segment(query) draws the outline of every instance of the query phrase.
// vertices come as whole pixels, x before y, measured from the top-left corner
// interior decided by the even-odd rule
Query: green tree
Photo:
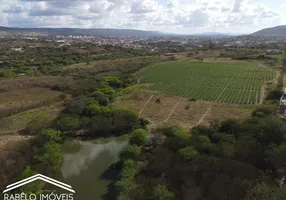
[[[198,152],[192,147],[186,147],[179,150],[180,155],[182,155],[185,160],[191,160],[198,155]]]
[[[79,118],[68,116],[64,116],[62,117],[56,122],[56,126],[59,130],[64,131],[70,131],[78,129],[80,126],[80,122]]]
[[[153,191],[153,199],[156,200],[173,200],[175,198],[175,194],[169,191],[165,185],[159,185],[155,187]]]
[[[138,158],[141,151],[140,147],[136,145],[132,145],[130,144],[126,146],[120,153],[120,159],[123,160],[129,160],[127,159],[136,160]]]
[[[85,107],[84,111],[85,115],[88,115],[86,116],[92,117],[98,115],[104,115],[102,116],[110,115],[111,111],[112,110],[108,107],[102,106],[97,103],[97,102],[93,102],[89,104]]]
[[[28,194],[40,194],[43,188],[43,182],[39,181],[35,181],[28,184],[21,186],[21,192]],[[21,175],[21,179],[25,179],[37,174],[37,172],[31,169],[30,165],[26,166],[24,171],[23,171]]]
[[[62,156],[60,148],[60,145],[54,142],[49,142],[45,144],[43,149],[43,153],[42,155],[38,157],[38,160],[45,166],[53,170],[55,170],[59,169],[62,163]]]
[[[53,129],[45,129],[47,130],[43,130],[41,134],[41,136],[45,142],[49,142],[50,141],[54,142],[58,143],[56,142],[61,142],[62,138],[61,137],[61,132]]]
[[[115,109],[112,111],[113,121],[113,132],[116,134],[128,133],[140,127],[141,121],[138,114],[136,112],[128,110],[128,109],[121,108],[119,109]]]
[[[138,129],[133,132],[131,137],[129,141],[130,144],[135,144],[139,146],[143,145],[143,143],[144,145],[147,139],[148,133],[146,130],[142,129]]]
[[[104,87],[97,90],[97,91],[101,92],[107,96],[108,96],[109,101],[112,102],[115,100],[116,96],[116,91],[110,87]]]
[[[109,103],[109,97],[104,94],[104,93],[100,91],[97,91],[93,92],[90,96],[94,98],[97,102],[98,101],[99,104],[103,106],[107,106]]]

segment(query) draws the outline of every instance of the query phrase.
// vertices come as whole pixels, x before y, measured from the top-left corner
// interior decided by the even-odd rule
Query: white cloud
[[[148,13],[156,11],[158,8],[158,3],[156,1],[152,0],[135,0],[132,4],[131,9],[131,13],[139,14],[142,13]]]
[[[85,0],[0,0],[0,25],[28,27],[79,27],[90,28],[94,27],[119,28],[132,28],[148,30],[153,30],[182,33],[211,31],[238,32],[249,32],[269,26],[279,25],[282,14],[269,8],[266,4],[252,3],[248,0],[197,0],[191,3],[189,1],[177,0]]]

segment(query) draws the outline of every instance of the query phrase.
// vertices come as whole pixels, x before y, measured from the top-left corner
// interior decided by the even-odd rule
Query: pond
[[[75,191],[74,198],[76,200],[96,200],[107,199],[103,197],[107,194],[109,184],[115,179],[117,174],[116,172],[110,173],[107,176],[106,173],[110,166],[118,161],[118,156],[120,151],[128,142],[128,136],[124,136],[119,138],[105,139],[98,140],[94,141],[81,141],[77,140],[68,142],[63,145],[62,149],[64,161],[61,169],[65,183],[70,184]]]

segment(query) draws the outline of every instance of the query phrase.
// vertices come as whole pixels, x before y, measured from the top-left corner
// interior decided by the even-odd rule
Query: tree
[[[49,142],[44,145],[43,152],[42,156],[39,156],[38,159],[42,164],[50,169],[55,170],[59,169],[62,163],[62,156],[60,148],[60,145],[56,143],[51,141],[52,142]]]
[[[98,101],[99,104],[103,106],[107,106],[109,103],[109,97],[104,94],[104,93],[100,91],[97,91],[93,92],[90,96],[94,98],[97,102]]]
[[[47,129],[43,131],[42,130],[41,136],[45,142],[50,142],[48,141],[56,142],[56,143],[61,141],[62,140],[61,136],[61,132],[53,129]]]
[[[128,109],[121,108],[119,109],[115,109],[112,111],[113,121],[113,130],[114,134],[117,134],[128,133],[140,127],[141,121],[138,114],[136,112],[128,110]]]
[[[135,160],[137,159],[141,151],[140,147],[136,145],[132,145],[130,144],[126,146],[120,153],[120,159],[123,160],[129,160],[127,159]]]
[[[78,129],[80,126],[80,120],[78,118],[70,116],[65,116],[61,117],[56,123],[56,126],[59,130],[64,131],[70,131]]]
[[[130,144],[135,144],[139,146],[143,145],[143,143],[144,145],[147,139],[147,136],[148,134],[146,130],[142,129],[138,129],[133,132],[131,137],[129,141]]]
[[[198,152],[192,147],[186,147],[179,150],[180,155],[182,155],[182,157],[186,160],[190,160],[197,156],[198,154]]]
[[[115,100],[116,96],[116,91],[110,87],[104,87],[97,90],[97,91],[101,92],[107,96],[108,96],[109,101],[112,102]]]
[[[113,76],[104,76],[106,77],[101,77],[99,80],[99,81],[107,83],[109,86],[116,88],[121,88],[123,86],[123,82],[117,77]]]
[[[32,182],[28,184],[21,186],[21,192],[28,194],[40,194],[43,188],[43,182],[42,182],[38,180],[33,182]],[[37,172],[31,169],[32,168],[28,165],[27,165],[21,175],[21,179],[25,179],[37,174]]]
[[[173,200],[175,198],[175,194],[169,191],[165,185],[159,185],[155,187],[153,191],[153,199],[156,200]]]
[[[91,102],[85,107],[84,111],[85,115],[89,116],[90,117],[96,116],[98,115],[107,116],[111,114],[111,109],[108,107],[102,106],[97,103],[99,102]]]

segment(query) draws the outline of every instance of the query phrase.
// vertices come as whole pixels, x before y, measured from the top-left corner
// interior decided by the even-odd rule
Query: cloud
[[[230,32],[233,31],[237,32],[262,28],[269,26],[279,25],[281,14],[265,5],[246,0],[212,0],[214,1],[204,0],[187,1],[179,0],[0,0],[0,25],[9,26],[32,27],[68,27],[101,28],[128,28],[171,32],[186,33],[195,31],[200,32],[218,30]]]
[[[156,11],[158,9],[158,5],[156,1],[152,0],[137,0],[133,2],[131,8],[131,13],[137,14],[148,13]]]
[[[286,3],[284,4],[282,4],[281,7],[282,9],[286,9]]]
[[[233,5],[233,10],[231,11],[236,12],[240,12],[241,10],[241,6],[244,1],[245,3],[245,0],[235,0],[234,7]]]

